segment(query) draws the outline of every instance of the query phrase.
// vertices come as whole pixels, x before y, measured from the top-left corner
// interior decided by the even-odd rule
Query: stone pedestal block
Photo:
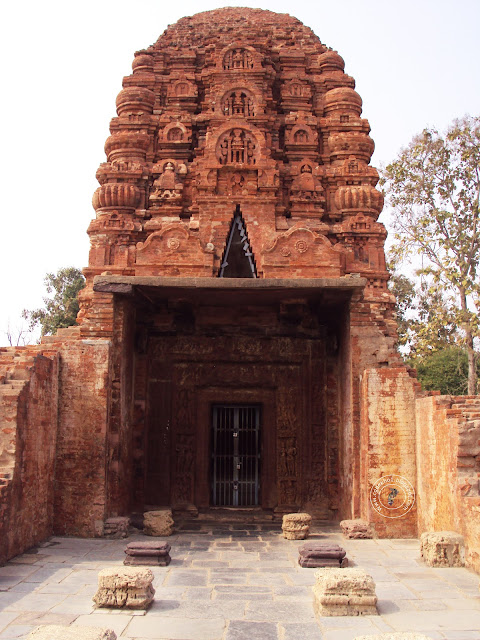
[[[293,513],[291,514],[284,514],[282,524],[283,538],[291,540],[299,540],[306,539],[309,534],[309,530],[312,518],[308,513]]]
[[[113,517],[106,520],[104,524],[104,537],[112,539],[119,539],[128,537],[128,530],[130,521],[128,517]]]
[[[315,613],[318,617],[327,616],[377,615],[375,585],[371,576],[361,569],[353,568],[337,569],[331,568],[319,569],[315,574],[316,583],[313,588],[314,596],[314,607]]]
[[[98,577],[98,589],[93,599],[97,607],[114,608],[141,609],[147,609],[153,600],[155,591],[152,585],[153,577],[153,572],[149,569],[137,569],[125,567],[112,567],[100,571]]]
[[[174,522],[170,508],[165,510],[151,511],[144,513],[144,534],[152,536],[168,536],[172,535]]]
[[[139,566],[167,566],[171,563],[171,558],[169,554],[171,548],[168,543],[157,541],[141,541],[129,543],[125,549],[126,556],[124,560],[124,565]]]
[[[348,560],[346,557],[346,551],[338,545],[334,544],[315,542],[311,542],[305,544],[299,548],[299,557],[298,561],[301,566],[307,568],[322,568],[327,567],[342,568],[348,566]]]
[[[373,537],[373,533],[368,523],[361,519],[353,519],[351,520],[344,520],[340,522],[340,526],[344,535],[350,539],[370,539]]]
[[[26,640],[116,640],[117,636],[113,630],[105,628],[84,626],[41,625],[37,627],[26,636]]]
[[[356,636],[355,640],[431,640],[430,637],[420,633],[412,632],[393,632],[390,633]]]
[[[437,567],[461,567],[465,565],[464,552],[464,541],[463,536],[454,532],[446,531],[440,532],[431,532],[423,533],[420,538],[421,546],[421,557],[428,566]]]

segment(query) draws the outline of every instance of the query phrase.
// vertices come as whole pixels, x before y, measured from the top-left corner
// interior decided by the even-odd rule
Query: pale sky
[[[99,164],[105,161],[104,147],[110,119],[115,116],[115,102],[123,77],[130,74],[134,52],[153,44],[166,27],[184,16],[224,6],[246,6],[293,14],[316,33],[324,44],[337,50],[345,61],[345,72],[354,77],[364,105],[362,116],[369,119],[376,150],[371,163],[377,167],[394,159],[400,149],[427,125],[445,129],[454,118],[480,114],[480,0],[284,0],[168,2],[161,0],[83,0],[77,3],[60,0],[8,1],[1,10],[0,43],[2,66],[1,118],[2,136],[0,167],[3,185],[0,264],[1,283],[0,312],[0,345],[6,344],[6,328],[19,329],[22,308],[32,309],[42,305],[44,275],[66,266],[87,266],[89,244],[86,230],[94,212],[90,202],[97,185],[94,175]]]

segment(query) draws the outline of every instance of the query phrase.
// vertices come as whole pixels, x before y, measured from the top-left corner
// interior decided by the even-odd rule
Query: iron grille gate
[[[260,410],[258,406],[216,405],[213,410],[212,456],[213,486],[212,501],[214,506],[255,506],[259,504],[260,425]]]

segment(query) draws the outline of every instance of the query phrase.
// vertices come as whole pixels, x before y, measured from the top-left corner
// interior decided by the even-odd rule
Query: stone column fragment
[[[152,585],[153,577],[153,572],[149,569],[136,569],[128,567],[112,567],[100,571],[98,575],[98,589],[93,599],[97,607],[112,608],[141,609],[147,609],[153,600],[155,591]]]
[[[139,566],[167,566],[171,563],[171,558],[169,554],[171,548],[169,544],[161,541],[136,541],[128,544],[125,550],[126,556],[124,560],[124,565]]]
[[[128,530],[130,523],[129,517],[113,517],[106,520],[104,526],[104,537],[112,539],[120,539],[128,537]]]
[[[443,531],[441,532],[427,532],[422,534],[420,539],[421,545],[420,550],[422,559],[428,566],[437,567],[461,567],[465,565],[464,552],[464,541],[463,536],[451,531]]]
[[[152,536],[171,536],[173,532],[173,528],[174,522],[170,508],[169,509],[161,510],[145,512],[144,517],[144,534]]]
[[[332,616],[377,615],[375,585],[371,576],[361,569],[353,568],[338,569],[327,568],[318,570],[315,574],[316,583],[313,588],[314,598],[314,609],[317,617]]]
[[[371,539],[373,536],[372,530],[367,522],[361,519],[353,519],[351,520],[344,520],[340,522],[340,526],[345,537],[352,539]]]
[[[291,514],[284,514],[282,524],[283,538],[290,540],[299,540],[306,539],[309,534],[309,530],[312,518],[308,513],[293,513]]]
[[[300,566],[310,568],[321,568],[325,567],[342,568],[348,566],[348,560],[346,557],[346,551],[338,545],[330,543],[315,542],[311,542],[305,544],[299,548],[299,557],[298,561]]]

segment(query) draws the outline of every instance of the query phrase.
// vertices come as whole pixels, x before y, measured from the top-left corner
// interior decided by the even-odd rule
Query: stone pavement
[[[155,601],[148,612],[94,610],[93,601],[99,569],[123,563],[125,543],[145,536],[136,535],[124,540],[86,539],[54,537],[36,549],[17,557],[0,569],[0,640],[22,638],[38,624],[92,625],[112,628],[118,636],[126,639],[189,640],[349,640],[358,635],[395,631],[419,631],[436,640],[480,640],[480,605],[479,576],[465,569],[432,569],[419,563],[419,540],[345,540],[336,527],[313,527],[311,539],[337,543],[346,548],[351,564],[364,568],[373,576],[379,601],[379,616],[323,618],[319,627],[313,615],[312,596],[315,570],[298,566],[298,548],[304,541],[286,541],[281,536],[280,524],[239,524],[195,523],[170,536],[172,563],[167,567],[154,568]]]

